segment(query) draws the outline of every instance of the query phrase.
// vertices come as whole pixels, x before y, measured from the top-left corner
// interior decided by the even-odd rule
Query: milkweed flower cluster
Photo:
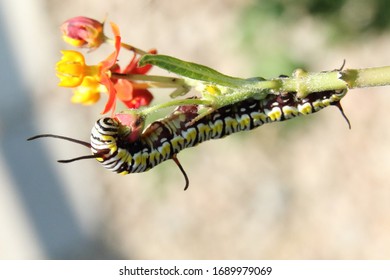
[[[110,23],[112,31],[115,39],[111,39],[104,34],[104,22],[100,22],[86,17],[74,17],[64,22],[61,27],[64,41],[75,47],[93,50],[97,49],[102,43],[111,43],[114,47],[114,51],[106,58],[96,65],[87,65],[84,56],[81,52],[73,50],[63,50],[61,59],[56,65],[56,73],[60,81],[58,86],[74,88],[74,94],[71,100],[72,102],[87,105],[95,104],[99,100],[102,93],[108,94],[108,98],[102,114],[109,112],[115,113],[116,103],[117,98],[128,108],[137,108],[141,106],[149,105],[154,97],[148,89],[154,85],[150,82],[138,82],[130,77],[136,75],[138,79],[148,73],[151,68],[151,64],[142,67],[138,67],[139,56],[147,53],[154,54],[158,52],[154,49],[146,52],[121,42],[121,35],[118,27],[115,23]],[[122,68],[117,64],[118,56],[122,48],[132,51],[133,53],[127,66]]]

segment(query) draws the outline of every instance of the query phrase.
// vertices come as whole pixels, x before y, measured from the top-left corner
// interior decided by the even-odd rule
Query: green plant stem
[[[128,44],[121,42],[121,47],[122,47],[130,51],[132,51],[140,55],[144,55],[149,53],[145,51]],[[115,45],[115,40],[108,37],[105,37],[105,42],[109,43],[110,44]]]
[[[145,118],[150,114],[162,109],[169,107],[175,106],[192,105],[197,105],[210,106],[211,104],[209,101],[201,99],[197,99],[191,98],[190,99],[186,99],[176,100],[169,101],[162,104],[159,104],[141,109],[140,110],[139,114],[145,117]]]
[[[132,46],[128,44],[121,42],[121,47],[125,48],[126,49],[134,52],[140,55],[144,55],[148,53],[148,52],[142,50],[138,48]]]
[[[263,99],[269,94],[275,94],[279,92],[296,92],[298,98],[304,98],[312,93],[333,90],[345,90],[355,88],[390,85],[390,66],[373,68],[359,69],[335,70],[327,72],[316,72],[310,73],[300,69],[295,70],[292,77],[281,77],[269,80],[251,79],[247,79],[243,85],[239,87],[233,87],[225,94],[214,94],[210,92],[202,92],[202,98],[198,99],[190,99],[174,100],[140,110],[140,114],[146,116],[155,111],[172,106],[193,105],[200,105],[211,108],[217,109],[227,105],[239,102],[249,98]],[[180,89],[184,89],[184,92],[191,87],[185,79],[172,77],[146,75],[118,74],[113,73],[112,78],[147,82],[150,86],[161,87],[170,87]],[[203,83],[206,85],[211,85],[206,81],[198,81],[198,83]],[[213,84],[217,89],[221,85]]]
[[[342,79],[347,82],[349,88],[360,88],[365,87],[384,86],[390,84],[390,66],[386,66],[384,67],[369,68],[361,69],[348,69],[342,72]]]
[[[173,77],[161,76],[151,75],[131,74],[127,74],[113,73],[111,77],[111,78],[120,79],[125,79],[131,81],[136,81],[151,82],[156,85],[154,86],[161,87],[170,87],[174,88],[187,85],[184,79]]]
[[[280,91],[297,92],[297,97],[302,98],[306,97],[309,93],[331,90],[336,90],[347,89],[347,85],[346,81],[342,80],[339,71],[324,72],[314,73],[309,73],[304,71],[298,68],[293,74],[291,78],[286,78],[279,79],[281,83]]]
[[[267,89],[271,89],[275,91],[297,92],[297,98],[303,98],[311,93],[332,90],[338,90],[379,86],[390,85],[390,66],[382,67],[359,69],[348,69],[341,71],[337,70],[326,72],[316,72],[312,73],[306,72],[302,69],[298,69],[293,73],[292,77],[286,78],[278,78],[267,81],[262,81],[256,82],[253,86],[257,88]]]
[[[140,66],[151,64],[184,77],[194,80],[204,85],[208,84],[220,88],[225,87],[230,94],[224,95],[213,105],[217,107],[224,104],[238,101],[250,97],[263,98],[265,93],[272,91],[275,92],[296,92],[298,98],[303,98],[311,93],[332,90],[341,90],[359,87],[366,87],[386,85],[390,85],[390,67],[383,67],[360,69],[335,70],[326,72],[312,73],[307,72],[301,69],[297,69],[290,78],[281,77],[267,81],[260,79],[256,80],[250,79],[244,79],[228,76],[206,66],[178,59],[171,56],[146,54],[139,61]]]

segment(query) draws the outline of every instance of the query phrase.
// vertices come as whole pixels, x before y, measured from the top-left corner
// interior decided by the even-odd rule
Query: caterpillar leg
[[[189,180],[187,175],[184,169],[180,163],[177,157],[177,154],[173,154],[172,159],[176,164],[179,168],[183,175],[185,179],[185,183],[184,192],[189,186]]]

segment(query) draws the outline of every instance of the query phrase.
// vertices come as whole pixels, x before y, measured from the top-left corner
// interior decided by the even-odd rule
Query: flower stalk
[[[187,85],[187,84],[184,79],[173,77],[164,76],[148,75],[132,74],[112,73],[111,77],[113,78],[120,79],[125,79],[131,81],[139,81],[150,82],[150,84],[155,84],[156,86],[157,87],[174,88]]]
[[[142,56],[143,55],[148,54],[148,52],[123,42],[121,42],[120,46],[125,49],[129,51],[131,51]],[[105,42],[111,44],[111,45],[115,45],[115,40],[106,36],[105,37]]]
[[[198,105],[208,107],[212,106],[212,102],[209,101],[204,99],[197,99],[193,98],[195,99],[189,99],[173,100],[160,104],[143,108],[139,111],[141,115],[145,116],[145,117],[159,110],[166,108],[175,106],[194,105]]]
[[[342,78],[348,85],[349,89],[356,88],[370,87],[390,85],[390,66],[386,66],[384,67],[380,67],[360,69],[348,69],[342,72]]]
[[[297,98],[303,98],[311,93],[330,90],[336,90],[383,86],[390,85],[390,66],[386,66],[384,67],[379,67],[359,69],[354,69],[336,70],[327,72],[311,73],[299,69],[294,72],[291,78],[280,78],[259,82],[256,86],[263,88],[272,88],[273,90],[291,92],[297,92]]]

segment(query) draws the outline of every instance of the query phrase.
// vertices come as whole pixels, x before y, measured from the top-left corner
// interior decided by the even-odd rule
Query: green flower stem
[[[310,93],[323,91],[330,90],[334,90],[347,89],[347,82],[341,79],[341,75],[339,71],[335,71],[314,73],[308,73],[301,69],[298,69],[294,71],[292,78],[281,78],[279,79],[281,87],[277,91],[297,92],[297,97],[302,98],[306,97]]]
[[[342,72],[342,79],[347,83],[349,88],[355,88],[370,87],[379,86],[390,85],[390,66],[384,66],[386,67],[381,67],[361,69],[348,69]]]
[[[132,51],[140,55],[144,55],[149,53],[145,51],[128,44],[121,42],[121,47],[122,47],[130,51]],[[115,45],[115,40],[108,37],[105,37],[105,42],[106,42],[112,45]]]
[[[359,69],[347,69],[343,71],[336,70],[327,72],[312,73],[306,72],[302,69],[298,69],[293,73],[292,77],[286,78],[278,78],[267,81],[256,82],[253,87],[261,89],[271,89],[275,91],[297,92],[297,98],[304,98],[311,93],[329,90],[337,90],[358,88],[390,85],[390,66],[371,68]]]
[[[111,77],[111,78],[120,79],[125,79],[131,81],[136,81],[151,82],[157,86],[158,87],[170,87],[174,88],[183,86],[187,86],[186,81],[185,83],[184,79],[173,77],[159,76],[151,75],[131,74],[127,74],[113,73]]]
[[[145,108],[140,110],[140,114],[145,117],[150,114],[164,108],[175,106],[192,105],[199,105],[210,106],[211,102],[206,100],[200,99],[196,99],[192,98],[190,99],[174,100],[160,104],[148,107]]]
[[[296,92],[298,98],[304,98],[311,93],[332,90],[340,90],[356,88],[390,85],[390,66],[374,68],[358,69],[335,70],[326,72],[315,72],[311,73],[300,69],[295,70],[292,77],[281,77],[269,80],[262,80],[262,78],[242,80],[246,82],[238,87],[228,87],[215,83],[212,86],[206,79],[197,81],[197,83],[203,84],[207,87],[211,87],[211,91],[205,90],[202,94],[202,98],[198,99],[191,99],[174,100],[140,110],[139,113],[145,117],[151,113],[161,109],[173,106],[192,105],[200,105],[210,108],[217,109],[227,105],[239,102],[248,98],[264,99],[269,94],[280,92]],[[193,85],[187,83],[185,79],[173,77],[125,74],[117,74],[113,73],[112,78],[146,82],[152,87],[168,87],[175,88],[179,93],[174,96],[187,92]]]
[[[146,54],[139,61],[140,66],[150,64],[205,85],[212,85],[220,90],[222,94],[214,99],[213,107],[216,108],[252,97],[260,99],[264,98],[268,94],[274,92],[296,92],[298,98],[304,98],[311,93],[332,90],[341,90],[359,87],[366,87],[386,85],[390,85],[390,67],[383,67],[363,69],[357,69],[335,70],[326,72],[312,73],[307,72],[301,69],[297,69],[292,76],[287,78],[281,77],[266,81],[259,78],[257,80],[251,79],[244,79],[228,76],[206,66],[181,60],[171,56]],[[191,86],[188,83],[187,87]],[[202,93],[205,98],[207,97]]]
[[[144,55],[148,53],[148,52],[142,50],[138,48],[132,46],[128,44],[121,42],[121,47],[125,48],[126,49],[134,52],[140,55]]]
[[[232,94],[223,96],[217,100],[214,107],[246,98],[252,94],[253,97],[262,98],[264,94],[271,90],[277,92],[283,91],[288,92],[296,92],[298,98],[303,98],[311,93],[332,90],[338,90],[349,89],[359,87],[366,87],[386,85],[390,85],[390,67],[384,67],[361,69],[357,69],[335,70],[326,72],[312,73],[307,72],[301,69],[297,69],[290,78],[281,77],[267,81],[260,80],[256,81],[252,79],[244,79],[228,76],[206,66],[181,60],[171,56],[146,54],[140,59],[139,64],[141,66],[148,64],[153,65],[187,78],[206,84],[228,88]],[[245,93],[242,91],[250,91]]]

